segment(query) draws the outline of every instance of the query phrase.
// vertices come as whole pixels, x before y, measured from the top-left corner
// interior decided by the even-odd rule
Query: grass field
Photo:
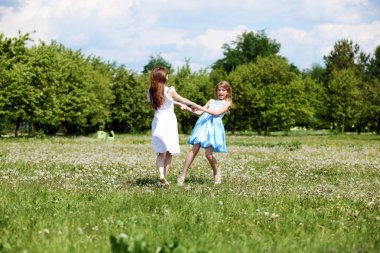
[[[308,135],[260,137],[256,136],[227,136],[228,153],[215,155],[222,170],[223,181],[221,186],[214,186],[211,169],[202,153],[196,158],[183,187],[178,187],[175,183],[186,154],[192,147],[186,144],[186,136],[180,136],[182,155],[174,157],[169,179],[173,184],[163,188],[156,187],[157,173],[149,135],[122,135],[111,141],[103,141],[88,137],[66,138],[60,137],[36,138],[1,138],[0,144],[0,252],[219,252],[380,252],[380,135]]]

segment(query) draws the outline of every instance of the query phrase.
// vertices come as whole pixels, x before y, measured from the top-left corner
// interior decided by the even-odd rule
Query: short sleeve
[[[175,92],[175,87],[173,86],[169,86],[166,93],[167,93],[172,90],[174,90]]]

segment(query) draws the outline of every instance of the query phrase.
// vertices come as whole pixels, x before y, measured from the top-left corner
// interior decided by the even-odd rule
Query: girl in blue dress
[[[187,171],[201,147],[205,149],[205,155],[210,164],[214,174],[214,184],[221,184],[221,177],[220,170],[217,166],[217,162],[213,154],[213,152],[227,153],[225,135],[225,131],[222,119],[226,112],[228,111],[232,104],[232,89],[229,83],[225,81],[222,81],[217,84],[215,88],[215,95],[216,99],[210,99],[205,106],[194,106],[193,112],[198,115],[201,115],[195,125],[187,143],[194,145],[192,149],[188,154],[184,163],[182,171],[177,180],[177,185],[182,186],[186,177]]]

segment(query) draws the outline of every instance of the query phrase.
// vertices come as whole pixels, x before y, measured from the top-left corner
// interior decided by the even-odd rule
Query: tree
[[[259,57],[255,63],[250,63],[238,66],[235,71],[231,72],[229,79],[234,89],[234,94],[233,98],[236,109],[228,119],[234,126],[235,130],[257,130],[260,135],[263,131],[266,134],[273,130],[286,130],[300,122],[307,124],[311,121],[315,111],[313,105],[314,97],[312,101],[309,101],[311,97],[306,95],[306,90],[311,88],[312,80],[305,81],[302,76],[294,73],[291,66],[284,58],[277,56],[270,56],[268,57]]]
[[[135,76],[135,74],[129,71],[124,66],[120,66],[113,69],[112,90],[115,97],[111,112],[112,112],[112,121],[111,128],[116,131],[129,133],[134,132],[139,132],[148,130],[150,127],[151,119],[153,116],[153,111],[149,106],[147,101],[148,79],[147,75],[142,75],[138,80]]]
[[[154,56],[150,56],[150,58],[149,62],[145,65],[143,69],[143,73],[147,73],[151,70],[156,66],[163,66],[167,68],[171,73],[172,71],[172,65],[162,57],[160,53],[158,53]]]
[[[213,64],[212,69],[215,71],[223,71],[227,73],[227,74],[233,71],[237,66],[250,62],[255,62],[259,56],[264,57],[278,54],[280,48],[280,44],[273,39],[268,38],[264,30],[262,30],[256,33],[254,32],[243,32],[243,34],[238,36],[236,41],[232,41],[230,45],[226,44],[223,45],[224,53],[223,51],[224,57],[218,60]]]
[[[197,71],[192,71],[190,67],[190,63],[187,59],[184,66],[178,68],[174,80],[174,84],[178,93],[182,96],[189,99],[194,102],[198,104],[202,105],[206,104],[209,99],[214,98],[214,87],[217,83],[213,84],[209,79],[209,76],[205,68]],[[189,133],[193,127],[197,119],[195,116],[185,111],[178,110],[176,113],[179,125],[180,131],[184,133]],[[170,78],[168,82],[171,82]]]
[[[378,134],[380,134],[380,79],[373,78],[367,82],[363,83],[360,90],[360,99],[356,100],[357,108],[355,112],[354,119],[355,128],[358,134],[365,130],[366,131],[374,131]]]
[[[113,102],[113,95],[111,91],[111,75],[107,66],[97,58],[89,57],[84,57],[80,50],[74,51],[70,49],[65,49],[62,56],[68,59],[64,69],[65,77],[61,85],[66,89],[65,94],[60,98],[64,117],[62,125],[66,130],[68,134],[88,134],[101,128],[110,120],[110,106]]]
[[[370,78],[374,78],[380,80],[380,45],[376,47],[374,55],[370,60],[369,63],[369,74]]]
[[[322,66],[318,64],[313,64],[311,69],[307,69],[303,71],[303,74],[306,76],[308,76],[318,83],[323,83],[324,78],[326,74],[325,75],[326,71],[325,67]]]
[[[312,124],[313,128],[323,128],[321,129],[329,128],[331,120],[327,120],[327,112],[328,110],[326,100],[327,96],[326,95],[326,85],[325,87],[324,82],[326,75],[326,68],[318,64],[313,64],[311,69],[307,69],[302,72],[307,84],[309,79],[311,79],[311,85],[306,87],[313,87],[309,90],[306,90],[306,94],[312,97],[309,101],[313,101],[313,107],[315,110],[315,117]]]
[[[89,56],[86,60],[89,64],[87,73],[88,75],[88,84],[89,93],[94,95],[92,103],[91,110],[87,116],[87,120],[88,126],[86,134],[96,131],[103,128],[104,126],[112,121],[111,116],[111,108],[115,98],[113,93],[111,89],[112,83],[112,75],[111,68],[112,64],[108,64],[102,61],[101,58],[94,56]]]
[[[328,81],[333,71],[338,71],[346,69],[351,69],[355,71],[355,74],[362,74],[370,56],[361,51],[359,45],[350,41],[346,39],[343,39],[336,42],[332,50],[328,56],[323,57],[325,62],[326,68],[326,77],[325,81]]]
[[[360,101],[360,91],[358,87],[359,81],[352,69],[345,69],[341,70],[336,70],[331,73],[331,78],[328,84],[328,93],[327,106],[329,109],[328,113],[331,115],[332,121],[335,126],[339,127],[342,133],[345,131],[345,127],[351,125],[354,121],[354,116]]]
[[[33,74],[31,82],[31,86],[38,91],[38,95],[35,108],[32,113],[30,122],[37,131],[42,131],[48,134],[55,134],[57,130],[60,126],[64,118],[63,111],[61,105],[61,98],[65,93],[66,89],[62,86],[65,75],[65,71],[64,67],[67,63],[67,59],[62,56],[63,46],[53,42],[49,45],[41,41],[40,45],[34,46],[30,49],[30,63]]]
[[[366,79],[367,83],[366,88],[363,93],[363,101],[364,101],[362,110],[360,115],[364,122],[360,126],[368,125],[368,129],[374,131],[378,134],[380,134],[380,46],[377,46],[374,53],[373,57],[369,60],[368,74]]]
[[[0,34],[0,118],[6,119],[15,125],[15,136],[17,136],[21,125],[23,122],[27,122],[31,119],[31,115],[36,106],[37,98],[39,95],[38,91],[30,84],[33,76],[32,69],[29,60],[29,52],[26,46],[26,42],[31,41],[29,33],[23,35],[19,33],[18,37],[11,38],[7,38],[2,34]]]
[[[326,71],[323,79],[326,93],[325,102],[327,106],[324,115],[321,115],[323,120],[329,121],[333,128],[339,127],[340,131],[344,132],[347,127],[355,126],[359,128],[363,128],[366,120],[362,110],[365,103],[366,105],[364,94],[367,89],[368,64],[370,56],[361,51],[359,45],[346,39],[343,39],[336,42],[332,50],[328,56],[324,56]]]

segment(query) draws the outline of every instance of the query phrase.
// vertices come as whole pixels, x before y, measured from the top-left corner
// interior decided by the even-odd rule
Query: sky
[[[54,40],[71,49],[80,50],[86,55],[97,55],[105,61],[124,65],[128,69],[141,72],[152,56],[159,54],[176,69],[189,61],[193,71],[208,68],[217,60],[223,58],[223,43],[231,44],[244,32],[264,30],[267,36],[281,44],[280,53],[301,70],[311,68],[313,64],[323,65],[323,57],[329,54],[337,40],[348,39],[359,45],[362,51],[373,55],[376,47],[380,45],[380,0],[225,0],[188,0],[184,1],[170,0],[0,0],[0,32],[7,37],[17,37],[20,30],[22,34],[30,33],[36,46],[40,40],[48,43]]]

